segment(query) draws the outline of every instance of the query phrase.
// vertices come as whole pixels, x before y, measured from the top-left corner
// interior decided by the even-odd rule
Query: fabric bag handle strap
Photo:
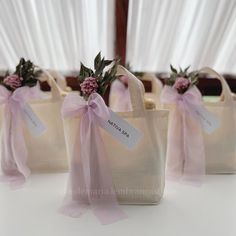
[[[144,88],[143,83],[125,68],[123,66],[119,65],[118,64],[117,72],[117,76],[125,75],[129,78],[128,81],[128,88],[129,90],[131,103],[133,111],[137,114],[141,114],[140,115],[145,113],[144,98],[144,92],[145,92]]]
[[[46,76],[46,80],[48,83],[51,89],[52,99],[53,100],[59,100],[61,99],[63,94],[64,94],[64,92],[58,85],[52,76],[47,70],[40,68],[39,68]]]
[[[141,77],[142,82],[143,81],[149,81],[151,82],[152,90],[151,88],[152,93],[156,94],[154,95],[159,95],[161,90],[163,86],[162,83],[154,74],[150,73],[146,73],[146,75],[145,73],[143,77]]]
[[[49,69],[50,70],[47,70],[51,76],[55,79],[58,86],[60,87],[64,94],[65,95],[66,93],[71,91],[71,87],[67,86],[66,77],[60,73],[58,71]]]
[[[222,93],[224,96],[225,102],[231,102],[233,101],[233,97],[231,93],[231,89],[230,88],[224,77],[222,76],[214,70],[208,67],[205,67],[199,70],[200,73],[206,73],[214,76],[218,79],[220,80],[222,88]]]

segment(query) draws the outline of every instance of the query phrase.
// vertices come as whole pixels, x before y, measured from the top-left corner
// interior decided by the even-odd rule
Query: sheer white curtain
[[[100,50],[106,58],[111,58],[115,55],[113,51],[114,45],[114,0],[20,0],[0,0],[0,69],[13,69],[21,56],[31,60],[44,68],[56,69],[62,71],[75,70],[79,68],[81,60],[88,65],[92,65],[93,59]]]
[[[236,0],[129,0],[129,11],[127,41],[127,60],[133,69],[137,70],[154,71],[164,72],[169,70],[169,64],[185,67],[191,65],[191,69],[198,69],[202,66],[210,66],[221,72],[232,73],[236,73]]]

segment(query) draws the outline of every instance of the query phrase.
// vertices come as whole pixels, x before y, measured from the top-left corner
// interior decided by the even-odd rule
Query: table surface
[[[61,203],[66,185],[67,174],[45,174],[41,175],[32,175],[29,182],[22,188],[14,191],[4,184],[0,184],[0,236],[79,236],[105,235],[119,236],[123,235],[148,236],[156,235],[165,236],[236,236],[236,175],[215,175],[207,176],[204,184],[200,187],[187,186],[171,182],[167,182],[163,199],[159,205],[153,206],[122,206],[129,218],[113,224],[104,226],[100,224],[93,214],[89,211],[80,218],[70,218],[60,214],[57,210]]]

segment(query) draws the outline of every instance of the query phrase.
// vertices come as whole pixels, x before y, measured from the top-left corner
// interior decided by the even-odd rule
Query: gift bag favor
[[[10,75],[3,79],[0,86],[1,118],[1,166],[4,180],[12,182],[23,182],[29,176],[30,172],[55,172],[67,170],[67,162],[63,128],[60,112],[62,100],[61,91],[49,73],[45,72],[48,78],[48,82],[51,87],[51,93],[49,97],[45,97],[44,93],[40,91],[38,81],[34,76],[35,68],[31,62],[21,59],[20,63],[17,68],[15,74]]]
[[[204,107],[201,94],[195,85],[198,79],[198,72],[194,72],[188,73],[188,68],[179,72],[171,66],[172,72],[171,76],[167,80],[161,94],[161,102],[170,108],[170,115],[168,135],[167,158],[167,167],[166,171],[168,179],[186,182],[194,184],[200,184],[202,181],[205,174],[205,146],[203,134],[211,136],[210,133],[215,132],[219,122],[217,118]]]
[[[34,172],[64,172],[68,170],[65,142],[62,120],[60,111],[61,109],[63,99],[64,91],[62,91],[55,81],[47,71],[43,71],[47,76],[47,81],[51,88],[51,93],[48,98],[39,100],[33,101],[29,104],[35,113],[39,118],[45,127],[45,131],[39,136],[34,139],[26,129],[24,132],[25,138],[28,151],[28,164],[30,169]]]
[[[114,113],[106,106],[100,95],[92,92],[87,101],[77,95],[72,93],[67,95],[63,104],[62,113],[64,117],[64,127],[70,167],[70,177],[65,206],[63,211],[73,216],[79,216],[90,205],[102,223],[109,223],[117,218],[122,217],[122,212],[117,212],[118,206],[116,201],[123,204],[157,204],[162,197],[164,188],[165,178],[165,163],[168,115],[168,111],[164,110],[146,110],[144,106],[144,89],[142,83],[133,75],[124,68],[119,65],[117,75],[124,75],[128,77],[128,84],[132,108],[131,112]],[[89,90],[89,85],[98,91],[95,78],[90,77],[85,79],[81,86],[85,92]],[[141,135],[139,140],[132,148],[128,148],[133,142],[131,138],[137,131]],[[123,143],[118,140],[124,136]],[[107,128],[112,130],[107,133]]]
[[[206,167],[207,173],[236,173],[236,143],[235,139],[236,133],[236,102],[232,93],[225,79],[219,74],[213,70],[209,68],[202,68],[200,72],[209,74],[219,79],[221,83],[222,87],[222,99],[217,102],[204,102],[204,106],[216,116],[219,118],[220,122],[219,128],[217,129],[210,135],[205,134],[204,138],[206,157]]]

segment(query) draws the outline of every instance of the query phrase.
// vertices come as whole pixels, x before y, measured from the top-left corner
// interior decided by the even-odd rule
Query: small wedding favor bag
[[[211,174],[236,173],[236,109],[236,102],[226,81],[222,76],[215,71],[207,67],[200,70],[201,73],[206,73],[211,75],[215,77],[220,80],[222,87],[222,101],[214,102],[204,102],[204,106],[216,116],[219,120],[219,127],[213,133],[209,135],[205,134],[204,139],[206,158],[206,171]]]
[[[117,75],[124,75],[128,76],[128,85],[132,107],[132,111],[117,113],[118,115],[141,133],[141,137],[137,144],[131,150],[123,145],[109,133],[99,126],[99,131],[104,145],[104,149],[108,159],[101,162],[95,159],[90,160],[88,173],[84,173],[85,182],[90,181],[91,186],[101,187],[100,178],[111,171],[112,180],[112,184],[114,188],[116,197],[121,204],[157,204],[162,197],[165,183],[165,166],[167,138],[168,110],[146,110],[144,104],[144,92],[143,83],[122,66],[118,66],[118,71]],[[83,153],[85,147],[79,147],[80,143],[78,139],[78,128],[82,118],[79,113],[75,116],[72,111],[76,111],[76,105],[67,103],[69,108],[64,107],[64,113],[66,109],[67,117],[64,121],[64,127],[70,167],[71,170],[76,169],[81,172],[81,166],[85,164],[83,159],[79,159],[79,150],[83,148]],[[70,197],[76,201],[76,186],[81,188],[81,179],[74,179],[72,185],[72,192]],[[88,140],[91,144],[87,154],[89,158],[97,152],[92,144],[92,140]],[[87,139],[84,135],[81,139]],[[112,124],[119,129],[118,125]],[[71,161],[74,155],[74,161]]]
[[[201,93],[195,85],[198,78],[198,73],[196,72],[187,73],[188,67],[183,72],[181,68],[179,72],[171,66],[173,72],[162,90],[160,99],[163,104],[170,109],[170,114],[168,134],[167,157],[167,166],[166,171],[167,177],[173,180],[186,182],[194,184],[201,184],[202,181],[206,172],[206,160],[210,157],[212,161],[216,156],[210,156],[208,150],[206,153],[207,146],[210,139],[214,140],[214,134],[218,132],[219,120],[216,113],[215,115],[208,107],[204,106]],[[216,141],[214,144],[217,145]]]
[[[61,116],[61,106],[62,104],[64,91],[62,91],[58,85],[49,73],[45,72],[48,77],[48,83],[51,88],[51,95],[49,98],[31,102],[30,105],[45,127],[45,131],[39,136],[33,139],[32,136],[26,129],[24,132],[25,136],[26,144],[29,154],[28,164],[30,169],[34,172],[64,172],[68,170],[66,151],[65,142],[62,119]]]
[[[51,88],[51,97],[45,97],[39,89],[39,85],[32,87],[22,87],[15,90],[13,95],[9,96],[9,93],[2,85],[0,97],[2,106],[1,107],[0,119],[1,125],[1,167],[6,179],[13,181],[24,180],[29,176],[30,172],[59,172],[68,170],[67,163],[63,126],[61,117],[62,91],[48,72],[44,71],[47,76],[48,82]],[[41,132],[43,128],[43,133],[39,135]]]
[[[201,95],[197,88],[194,86],[182,95],[181,95],[172,87],[168,86],[164,86],[161,96],[161,100],[170,110],[170,114],[168,134],[167,157],[166,175],[169,180],[180,181],[200,184],[205,173],[205,157],[203,137],[201,126],[193,111],[192,106],[201,106]]]

